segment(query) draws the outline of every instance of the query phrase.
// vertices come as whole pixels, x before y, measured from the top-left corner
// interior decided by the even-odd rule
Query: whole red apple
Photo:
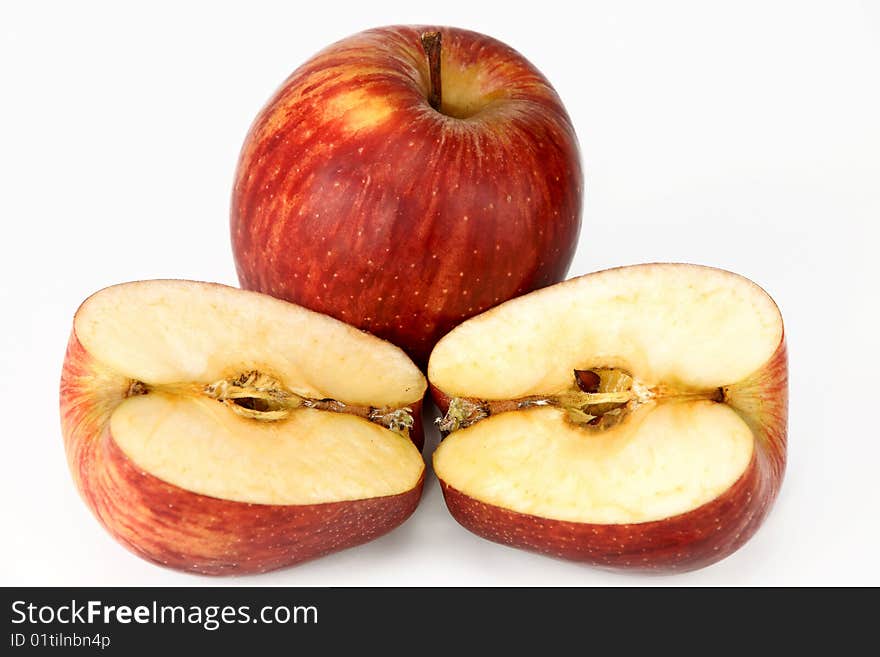
[[[283,298],[335,317],[400,345],[423,366],[436,340],[460,322],[510,298],[562,280],[574,254],[579,231],[583,185],[576,135],[558,95],[539,71],[515,50],[490,37],[461,29],[400,26],[367,30],[334,44],[294,71],[257,117],[245,141],[238,166],[231,205],[232,243],[241,286]]]

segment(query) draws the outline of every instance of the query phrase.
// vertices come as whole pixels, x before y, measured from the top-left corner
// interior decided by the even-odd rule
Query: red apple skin
[[[422,414],[424,399],[422,399],[417,402],[408,406],[412,411],[413,425],[410,431],[410,439],[418,450],[422,452],[424,448],[424,442],[425,438],[424,431],[424,426]]]
[[[568,115],[550,83],[519,53],[490,37],[460,29],[399,26],[368,30],[332,45],[301,66],[284,83],[254,121],[242,149],[231,202],[231,238],[239,280],[244,288],[264,292],[333,316],[401,346],[423,367],[436,341],[463,320],[511,298],[563,280],[578,242],[583,184],[577,141]],[[472,66],[484,71],[484,88],[496,88],[505,98],[479,116],[462,121],[437,112],[427,103],[429,76],[419,34],[432,29],[442,32],[444,71]],[[456,85],[444,75],[445,99]]]
[[[788,384],[786,343],[783,337],[775,353],[765,366],[745,381],[726,388],[726,402],[734,408],[754,431],[755,443],[752,461],[734,485],[717,498],[687,513],[652,522],[608,525],[561,521],[524,514],[481,502],[440,480],[448,510],[461,525],[483,538],[506,545],[605,568],[659,573],[680,572],[702,568],[727,557],[747,542],[764,521],[781,487],[786,463]],[[448,407],[449,398],[432,386],[432,393],[441,411]]]
[[[428,393],[434,402],[441,414],[444,415],[447,411],[452,398],[434,385],[429,380],[428,385]]]
[[[77,490],[99,521],[118,542],[142,558],[166,567],[206,575],[254,574],[285,567],[376,539],[404,522],[414,512],[422,493],[423,477],[413,489],[397,495],[362,500],[310,505],[267,505],[243,503],[196,494],[163,481],[141,470],[124,454],[111,435],[109,419],[113,409],[126,396],[130,381],[104,368],[90,356],[72,332],[62,372],[60,395],[62,431],[69,465]]]

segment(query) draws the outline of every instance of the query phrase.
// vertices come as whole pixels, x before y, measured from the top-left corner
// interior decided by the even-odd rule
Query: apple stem
[[[430,87],[428,100],[432,108],[439,112],[442,104],[441,58],[441,47],[442,37],[439,31],[421,33],[421,44],[428,60]]]

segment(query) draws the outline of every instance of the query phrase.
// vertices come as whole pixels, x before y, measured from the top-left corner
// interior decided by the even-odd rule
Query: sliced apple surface
[[[61,395],[62,426],[71,469],[82,496],[114,537],[143,557],[168,566],[208,574],[258,572],[281,567],[370,540],[400,524],[414,509],[421,493],[424,465],[418,447],[423,439],[418,413],[426,384],[419,370],[399,348],[330,318],[264,295],[218,285],[183,281],[147,281],[110,287],[91,296],[77,312],[62,374]]]
[[[759,286],[733,273],[692,265],[651,264],[620,268],[580,277],[508,302],[461,325],[440,341],[431,356],[428,373],[437,402],[445,413],[439,427],[448,434],[434,454],[434,466],[451,512],[461,524],[483,537],[518,547],[610,567],[679,570],[700,567],[728,555],[747,540],[761,522],[782,483],[786,445],[787,370],[782,318],[774,302]]]

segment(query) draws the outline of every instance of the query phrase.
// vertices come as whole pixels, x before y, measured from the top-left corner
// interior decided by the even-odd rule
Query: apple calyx
[[[440,112],[442,104],[441,54],[442,38],[440,31],[423,32],[420,36],[421,44],[428,60],[429,76],[429,103],[433,109]]]
[[[607,429],[620,423],[637,408],[647,403],[664,400],[707,400],[721,403],[725,401],[725,393],[723,387],[706,390],[687,390],[669,386],[648,386],[622,369],[606,367],[573,370],[574,385],[571,389],[552,395],[536,395],[513,400],[483,400],[458,397],[451,399],[447,411],[443,417],[436,420],[436,424],[444,436],[456,430],[468,427],[491,415],[538,406],[552,406],[565,410],[567,418],[573,424],[592,429]]]
[[[153,392],[186,396],[205,396],[224,404],[229,410],[239,416],[265,422],[277,421],[287,419],[296,408],[306,408],[354,415],[368,420],[407,437],[414,423],[411,407],[396,408],[349,405],[335,399],[315,399],[301,396],[286,388],[283,383],[270,375],[254,369],[207,385],[180,383],[152,385],[134,380],[129,387],[127,396],[144,395]]]

